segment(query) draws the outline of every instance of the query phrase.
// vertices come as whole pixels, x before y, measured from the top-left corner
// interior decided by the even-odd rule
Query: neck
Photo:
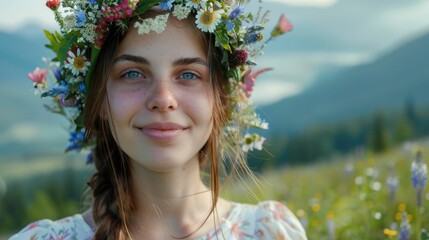
[[[198,159],[195,159],[184,166],[170,171],[162,172],[158,172],[150,171],[136,164],[132,165],[133,187],[137,210],[133,214],[133,229],[144,228],[146,232],[148,228],[155,231],[164,225],[162,232],[172,235],[179,236],[183,236],[193,232],[196,229],[205,221],[210,212],[212,205],[212,196],[211,191],[201,182]]]

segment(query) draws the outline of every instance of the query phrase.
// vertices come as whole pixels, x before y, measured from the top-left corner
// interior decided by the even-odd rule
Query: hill
[[[427,65],[429,61],[429,33],[428,33],[406,43],[382,56],[371,63],[346,69],[328,79],[324,80],[305,90],[302,94],[281,100],[273,104],[261,107],[260,112],[270,123],[270,130],[272,134],[296,133],[306,128],[319,124],[334,123],[357,117],[367,116],[381,109],[386,111],[399,109],[404,106],[406,101],[411,100],[418,106],[429,106],[429,95],[427,91],[429,87],[429,69]]]

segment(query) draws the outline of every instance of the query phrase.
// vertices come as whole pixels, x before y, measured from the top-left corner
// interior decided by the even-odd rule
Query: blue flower
[[[84,11],[82,10],[78,10],[76,14],[76,27],[81,27],[85,25],[86,21],[86,16]]]
[[[234,22],[230,21],[226,21],[226,27],[228,32],[232,32],[235,26]]]
[[[92,164],[94,161],[94,154],[92,150],[87,156],[86,160],[86,164]]]
[[[88,2],[92,5],[90,6],[94,6],[98,4],[96,0],[88,0]]]
[[[244,13],[245,13],[245,9],[244,8],[239,6],[239,7],[236,8],[232,11],[231,12],[228,17],[232,20],[234,20],[240,15]]]
[[[69,88],[67,83],[62,81],[58,87],[54,87],[49,90],[44,94],[48,96],[54,96],[52,97],[59,96],[65,96],[69,94]]]
[[[85,132],[86,131],[82,130],[78,132],[73,131],[71,132],[70,133],[69,144],[66,149],[66,152],[69,151],[73,150],[78,151],[82,146],[85,134]]]
[[[59,82],[62,78],[62,73],[61,68],[57,67],[59,68],[56,68],[52,70],[55,77]]]
[[[257,32],[255,33],[246,34],[244,37],[244,43],[247,45],[254,43],[263,39],[263,35],[261,33]]]
[[[78,87],[79,87],[79,92],[80,90],[81,95],[85,95],[86,93],[86,87],[84,82],[81,82]]]
[[[160,2],[159,5],[160,9],[164,11],[168,11],[172,9],[173,5],[171,4],[176,0],[167,0],[163,2]]]

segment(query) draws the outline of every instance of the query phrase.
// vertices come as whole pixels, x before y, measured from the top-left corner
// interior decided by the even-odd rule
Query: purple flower
[[[411,168],[411,174],[412,174],[411,178],[413,187],[416,191],[417,199],[417,206],[420,207],[422,206],[423,190],[425,188],[427,180],[427,166],[423,159],[423,155],[422,155],[421,151],[418,151],[414,160],[412,163]]]
[[[171,4],[175,1],[173,0],[167,0],[163,2],[160,2],[159,5],[160,9],[164,11],[168,11],[172,9],[173,5]]]
[[[402,214],[402,219],[400,225],[398,240],[409,240],[410,234],[410,225],[408,221],[407,214],[407,213],[405,210]]]
[[[239,6],[240,7],[236,7],[233,11],[232,10],[228,17],[232,20],[234,20],[240,15],[244,13],[245,13],[245,9],[244,8]]]

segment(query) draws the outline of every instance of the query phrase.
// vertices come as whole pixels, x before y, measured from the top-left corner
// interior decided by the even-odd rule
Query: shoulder
[[[28,225],[19,232],[11,237],[9,240],[24,240],[29,239],[34,240],[57,239],[69,240],[76,239],[88,240],[91,239],[94,233],[93,232],[87,223],[83,220],[82,215],[78,214],[55,221],[45,219],[40,221],[34,222]]]
[[[256,205],[240,204],[236,205],[234,216],[231,216],[235,224],[235,228],[240,228],[244,231],[254,236],[254,239],[276,239],[299,240],[305,240],[307,239],[304,228],[294,214],[282,203],[275,201],[263,201]],[[247,230],[243,229],[247,228]]]

